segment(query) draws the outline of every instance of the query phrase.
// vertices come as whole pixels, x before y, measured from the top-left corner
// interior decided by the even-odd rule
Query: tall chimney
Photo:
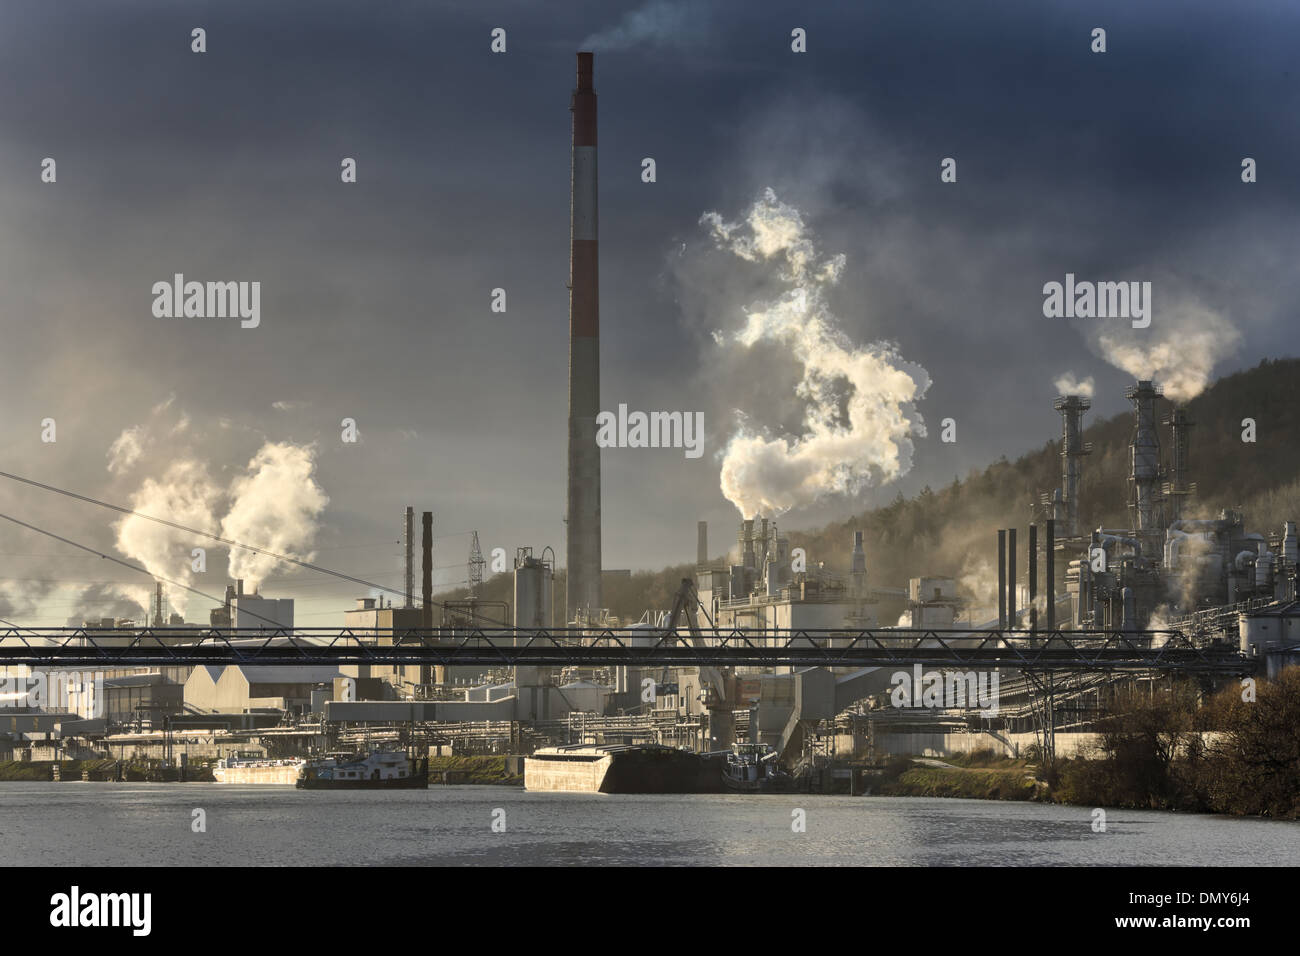
[[[1189,460],[1190,430],[1193,423],[1184,405],[1176,405],[1164,423],[1170,425],[1172,438],[1169,498],[1170,504],[1169,516],[1171,521],[1182,518],[1187,498],[1194,493],[1194,487],[1189,481]]]
[[[864,533],[856,529],[853,533],[853,546],[851,556],[851,583],[854,596],[861,598],[866,596],[866,564],[863,543]]]
[[[1045,544],[1046,554],[1046,625],[1049,632],[1056,629],[1055,546],[1055,520],[1049,518],[1046,524],[1046,540]]]
[[[997,531],[998,545],[998,611],[999,629],[1005,629],[1007,625],[1006,576],[1006,531],[1001,529]]]
[[[1082,442],[1082,414],[1091,407],[1091,402],[1077,395],[1064,395],[1055,400],[1054,408],[1062,413],[1062,442],[1061,446],[1062,474],[1061,496],[1065,511],[1065,533],[1067,537],[1078,536],[1078,503],[1080,467],[1080,459],[1092,451],[1092,444]]]
[[[596,443],[596,420],[599,409],[599,319],[597,205],[597,127],[596,96],[593,85],[593,53],[577,53],[577,84],[572,96],[570,334],[567,523],[567,621],[576,620],[579,607],[594,612],[601,607],[601,482],[599,449]]]
[[[1017,528],[1009,528],[1008,533],[1007,556],[1007,617],[1009,629],[1015,629],[1017,625],[1017,558],[1016,554],[1017,542]]]
[[[404,529],[405,557],[404,596],[404,608],[408,609],[413,608],[414,571],[413,566],[413,509],[410,505],[405,508]]]
[[[700,520],[697,524],[697,567],[703,567],[709,563],[708,546],[708,528],[707,521]]]
[[[1028,579],[1028,595],[1030,622],[1030,629],[1036,631],[1038,622],[1037,611],[1038,577],[1038,529],[1036,523],[1029,526],[1027,565]]]
[[[422,512],[422,627],[429,628],[433,627],[432,576],[432,512]]]
[[[1153,532],[1159,530],[1160,519],[1159,508],[1160,448],[1155,426],[1155,399],[1161,392],[1148,380],[1142,380],[1125,392],[1134,407],[1134,431],[1130,446],[1130,505],[1133,515],[1133,528],[1139,532]]]

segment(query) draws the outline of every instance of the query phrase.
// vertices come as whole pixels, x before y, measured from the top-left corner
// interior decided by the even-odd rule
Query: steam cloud
[[[1153,380],[1162,385],[1166,396],[1176,402],[1184,402],[1199,395],[1208,384],[1213,365],[1237,349],[1241,337],[1236,328],[1221,315],[1195,303],[1175,308],[1173,320],[1145,330],[1128,329],[1101,333],[1098,337],[1098,350],[1107,361],[1138,379]]]
[[[625,50],[644,44],[656,47],[680,46],[691,40],[702,37],[707,11],[700,7],[692,8],[686,3],[677,3],[656,0],[643,7],[626,14],[616,26],[589,36],[583,42],[581,49],[603,52]]]
[[[1071,372],[1065,372],[1053,382],[1058,394],[1063,395],[1073,395],[1089,399],[1093,397],[1095,389],[1093,376],[1080,380]]]
[[[160,478],[147,477],[129,498],[132,510],[305,560],[317,530],[317,521],[329,500],[315,479],[315,446],[266,441],[227,489],[212,479],[205,464],[190,454],[169,454],[172,460]],[[192,548],[212,546],[212,541],[130,514],[115,525],[117,549],[159,579],[194,586]],[[156,440],[155,427],[137,426],[125,430],[109,449],[109,471],[117,475],[130,470],[142,459],[142,450]],[[230,577],[247,579],[253,587],[285,563],[275,558],[232,547],[228,563]],[[184,615],[191,592],[164,582],[165,596],[171,610]],[[114,584],[118,593],[149,608],[153,590]],[[189,420],[182,418],[182,425],[171,429],[172,435],[184,430]],[[97,602],[103,604],[103,595],[95,595]]]
[[[221,497],[220,490],[209,477],[206,467],[198,461],[184,459],[171,462],[161,479],[146,479],[130,500],[131,509],[155,517],[206,530],[213,526],[213,513]],[[191,548],[195,546],[194,537],[176,529],[129,514],[116,524],[117,547],[123,554],[140,562],[152,575],[191,585],[194,577],[190,555]],[[184,614],[190,592],[164,584],[168,603],[176,613]]]
[[[747,518],[760,513],[781,513],[832,494],[855,494],[867,487],[895,479],[910,471],[914,447],[911,438],[925,436],[924,422],[914,406],[931,384],[923,367],[903,360],[893,344],[880,342],[856,348],[842,331],[826,300],[827,291],[838,282],[845,264],[844,254],[821,258],[798,210],[780,201],[770,187],[739,222],[727,223],[714,211],[701,217],[717,244],[745,261],[774,264],[786,291],[773,301],[756,303],[747,310],[743,328],[729,336],[714,336],[723,344],[748,349],[762,343],[781,345],[803,366],[794,394],[803,404],[802,434],[772,437],[763,423],[743,419],[724,450],[720,485],[724,494]]]
[[[221,535],[244,543],[310,560],[313,554],[296,554],[309,548],[317,529],[317,519],[329,500],[314,478],[314,446],[266,442],[249,463],[247,475],[236,478],[231,487],[232,506],[221,524]],[[249,579],[254,586],[285,563],[271,556],[232,547],[229,559],[229,577]]]

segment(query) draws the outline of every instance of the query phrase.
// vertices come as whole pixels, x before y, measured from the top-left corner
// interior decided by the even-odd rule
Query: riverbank
[[[180,770],[177,766],[163,767],[160,761],[119,761],[114,759],[98,758],[85,760],[39,761],[0,761],[0,782],[74,782],[89,781],[100,782],[120,780],[131,782],[176,782],[180,780]],[[195,761],[186,766],[185,782],[213,782],[211,762]]]
[[[885,769],[872,789],[873,794],[888,796],[959,798],[1010,801],[1051,801],[1046,784],[1038,779],[1036,766],[1028,761],[997,756],[989,750],[942,760],[922,758],[901,758],[893,762]]]

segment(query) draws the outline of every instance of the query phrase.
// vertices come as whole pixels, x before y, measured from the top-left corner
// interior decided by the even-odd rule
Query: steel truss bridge
[[[238,629],[122,628],[0,628],[0,665],[93,668],[139,666],[368,664],[372,665],[607,666],[757,666],[1014,668],[1037,672],[1116,673],[1158,670],[1233,675],[1252,673],[1257,663],[1229,645],[1191,639],[1181,631],[856,629],[703,629],[692,635],[642,628],[476,628],[350,629],[346,628]]]

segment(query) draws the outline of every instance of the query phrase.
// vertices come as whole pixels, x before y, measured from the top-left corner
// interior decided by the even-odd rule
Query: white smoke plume
[[[687,46],[703,39],[707,26],[708,11],[702,5],[664,0],[654,1],[625,15],[616,26],[589,36],[582,42],[581,49],[602,52],[620,51],[643,45],[658,48],[670,46]]]
[[[1084,398],[1090,399],[1094,396],[1095,384],[1092,375],[1080,380],[1071,372],[1065,372],[1053,382],[1058,395],[1072,395]]]
[[[1140,380],[1153,380],[1163,387],[1164,393],[1171,401],[1184,402],[1199,395],[1208,383],[1214,365],[1235,351],[1242,337],[1237,329],[1222,315],[1197,304],[1191,303],[1171,308],[1169,318],[1162,322],[1153,321],[1148,329],[1127,329],[1102,332],[1097,337],[1097,349],[1107,361]]]
[[[230,489],[231,506],[221,524],[221,536],[307,561],[315,555],[308,553],[317,529],[317,519],[330,501],[314,478],[314,446],[266,442],[249,462],[247,474],[234,479]],[[271,556],[233,547],[229,559],[229,577],[244,579],[254,587],[285,563]]]
[[[133,511],[298,558],[312,545],[318,518],[329,500],[313,477],[315,446],[264,441],[258,453],[228,482],[214,479],[196,448],[213,446],[209,435],[192,433],[190,418],[169,399],[154,408],[146,422],[125,429],[108,449],[108,472],[125,480],[132,471],[149,473],[128,496]],[[117,549],[162,581],[169,611],[184,615],[193,593],[169,582],[209,590],[196,582],[193,549],[221,547],[214,540],[129,514],[115,525]],[[246,578],[254,587],[283,561],[232,547],[229,562],[230,576]],[[152,613],[153,586],[113,584],[114,593]],[[103,602],[103,595],[90,595],[85,602],[88,613]],[[158,461],[170,462],[159,477],[150,465]],[[223,588],[219,582],[209,589],[217,597]]]
[[[137,512],[208,531],[214,524],[214,511],[221,499],[221,491],[210,478],[205,466],[193,459],[174,460],[159,479],[146,479],[130,500],[130,507]],[[194,577],[191,561],[191,549],[198,544],[194,535],[129,514],[116,524],[117,548],[125,555],[138,561],[154,576],[191,585]],[[183,615],[190,595],[188,591],[164,583],[165,596],[171,610]],[[147,597],[144,606],[150,606]]]
[[[927,391],[931,379],[921,366],[904,361],[893,344],[879,342],[857,348],[849,341],[827,303],[827,291],[838,282],[846,261],[843,254],[821,258],[798,210],[780,201],[770,187],[739,222],[727,223],[714,211],[701,217],[719,246],[747,261],[773,264],[786,291],[775,300],[751,305],[741,330],[720,337],[724,347],[752,348],[761,343],[780,346],[803,366],[794,393],[804,408],[800,435],[771,435],[764,423],[743,419],[724,450],[721,474],[722,493],[748,518],[760,513],[778,514],[833,494],[855,494],[867,487],[896,479],[911,470],[914,437],[925,437],[925,425],[914,405]]]
[[[146,431],[144,427],[137,425],[125,429],[111,445],[107,454],[109,460],[107,467],[110,473],[117,474],[130,470],[143,456]]]

